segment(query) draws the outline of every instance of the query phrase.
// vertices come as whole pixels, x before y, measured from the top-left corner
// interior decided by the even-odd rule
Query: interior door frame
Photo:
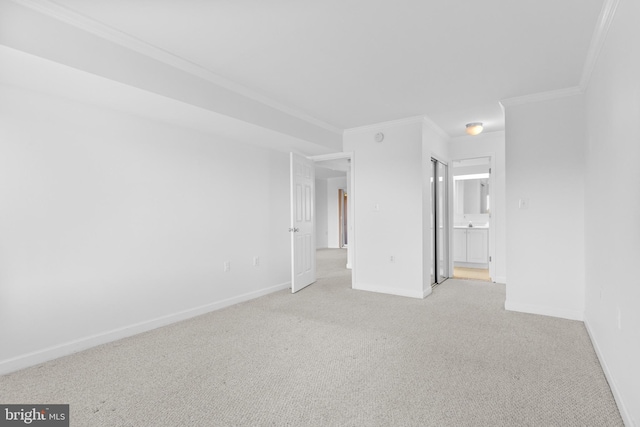
[[[496,154],[491,151],[489,152],[480,152],[462,157],[453,158],[450,161],[451,166],[455,161],[469,160],[467,159],[489,158],[490,170],[489,183],[491,191],[491,206],[489,236],[489,254],[490,258],[489,267],[489,275],[492,282],[496,283],[496,226],[495,215],[496,211],[495,182],[495,162]],[[453,227],[454,223],[453,218],[454,211],[453,204],[453,197],[451,197],[450,210],[450,236],[453,236]],[[450,173],[449,183],[450,187],[449,192],[453,195],[453,166]],[[450,271],[453,272],[452,239],[450,237]]]
[[[354,220],[355,216],[355,207],[356,193],[355,189],[356,181],[356,165],[354,152],[340,152],[321,155],[311,156],[307,157],[315,162],[340,159],[350,159],[350,169],[348,174],[347,199],[347,222],[348,226],[347,233],[347,237],[348,243],[347,247],[348,257],[347,268],[351,268],[352,278],[351,286],[353,289],[356,282],[356,230],[357,226]]]
[[[343,248],[349,243],[345,243],[345,240],[348,242],[348,234],[345,238],[345,233],[348,229],[348,203],[347,190],[340,188],[338,191],[338,211],[339,233],[338,240],[340,248]],[[347,201],[347,206],[345,206],[345,198]],[[347,212],[346,218],[345,216],[345,212]],[[346,222],[346,228],[344,227]]]

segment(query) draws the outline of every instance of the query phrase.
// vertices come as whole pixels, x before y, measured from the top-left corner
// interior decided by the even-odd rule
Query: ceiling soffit
[[[81,29],[155,59],[271,107],[285,113],[335,133],[340,133],[344,124],[332,124],[298,108],[291,107],[289,103],[283,103],[252,89],[225,78],[199,65],[115,29],[51,1],[19,0],[10,0],[15,3],[31,8]],[[495,99],[489,115],[495,120],[495,130],[503,130],[503,118],[498,117],[501,113],[496,106],[502,98],[502,106],[514,103],[533,102],[537,100],[569,95],[579,91],[583,91],[586,86],[619,0],[604,0],[603,4],[586,53],[586,58],[580,74],[578,85],[523,95],[517,94],[511,97],[502,95]],[[412,109],[423,117],[429,116],[430,126],[439,133],[447,136],[455,136],[453,128],[460,121],[476,121],[483,114],[480,110],[490,111],[486,105],[480,109],[479,103],[476,116],[466,119],[456,118],[456,95],[449,99],[443,98],[440,106],[421,109],[420,105],[410,105],[407,110],[398,109],[399,118],[404,117],[401,113]],[[354,121],[362,120],[366,123],[384,122],[384,114],[371,114],[369,116],[351,117]],[[367,60],[356,55],[349,60]],[[348,84],[359,85],[356,80]],[[459,51],[452,54],[459,55]]]

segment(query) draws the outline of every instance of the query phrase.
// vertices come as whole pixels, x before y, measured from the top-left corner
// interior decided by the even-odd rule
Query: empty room
[[[0,0],[0,425],[147,426],[640,426],[640,288],[632,267],[640,258],[640,3],[636,0],[338,1],[171,1]]]

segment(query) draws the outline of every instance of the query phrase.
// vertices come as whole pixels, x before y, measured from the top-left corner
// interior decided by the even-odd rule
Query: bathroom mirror
[[[468,176],[463,175],[454,177],[454,187],[455,209],[457,214],[483,214],[490,213],[490,194],[489,181],[488,177],[478,178],[465,178]]]

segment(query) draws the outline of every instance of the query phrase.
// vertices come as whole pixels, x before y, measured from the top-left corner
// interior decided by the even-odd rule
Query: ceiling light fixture
[[[480,134],[483,130],[483,123],[481,122],[473,122],[475,123],[470,123],[466,124],[466,133],[474,136]]]

